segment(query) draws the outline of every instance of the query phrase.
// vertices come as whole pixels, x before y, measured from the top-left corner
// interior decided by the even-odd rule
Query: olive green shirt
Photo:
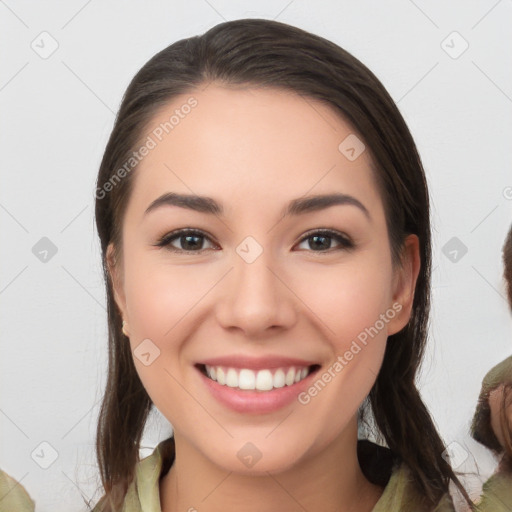
[[[34,512],[34,502],[22,485],[2,470],[0,470],[0,512]]]
[[[501,472],[493,475],[483,485],[481,501],[478,504],[476,510],[479,512],[512,512],[512,473],[508,472]]]
[[[173,439],[169,438],[158,445],[154,450],[153,454],[139,462],[136,472],[135,482],[130,485],[124,504],[122,512],[161,512],[161,508],[159,492],[159,479],[168,471],[174,459],[174,446]],[[411,476],[406,466],[402,464],[393,469],[381,497],[371,512],[456,512],[450,496],[446,495],[433,510],[422,505],[422,500],[412,484]],[[358,442],[358,455],[362,452],[361,448],[364,443],[367,461],[373,456],[373,467],[376,461],[380,460],[377,455],[380,450],[391,453],[388,449],[384,449],[368,441]],[[101,512],[99,505],[92,512]]]
[[[138,462],[135,473],[135,477],[131,484],[125,497],[122,512],[161,512],[159,489],[159,480],[169,469],[174,459],[174,440],[170,438],[159,443],[152,454]],[[422,504],[423,500],[412,484],[411,475],[405,465],[393,464],[384,487],[384,491],[372,512],[455,512],[450,495],[445,495],[442,501],[433,510],[426,507]],[[34,504],[22,485],[0,470],[0,512],[35,512]],[[358,455],[360,447],[364,444],[365,458],[369,465],[373,466],[372,472],[377,468],[388,466],[391,460],[388,455],[381,456],[386,450],[368,441],[358,442]],[[92,511],[101,512],[101,500]]]
[[[503,458],[503,450],[492,428],[489,404],[489,396],[491,391],[496,389],[502,384],[512,384],[512,356],[509,356],[487,372],[483,380],[478,402],[471,426],[471,433],[473,438],[496,453],[500,451]],[[508,469],[499,469],[484,483],[481,498],[476,507],[477,512],[512,512],[512,472]]]

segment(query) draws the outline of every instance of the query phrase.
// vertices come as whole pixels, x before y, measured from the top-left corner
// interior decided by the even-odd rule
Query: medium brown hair
[[[512,381],[509,381],[504,384],[503,399],[500,410],[500,421],[501,429],[504,435],[504,439],[505,443],[504,450],[503,464],[507,466],[508,470],[512,472],[512,425],[508,420],[507,413],[507,409],[512,400]],[[512,225],[511,225],[502,250],[504,269],[504,276],[506,283],[509,307],[512,311]]]
[[[509,306],[512,311],[512,225],[511,225],[502,250],[503,257],[504,271],[504,276],[506,284],[507,293]]]
[[[474,439],[492,451],[497,457],[501,457],[500,466],[503,470],[512,471],[512,425],[508,418],[507,409],[512,406],[512,381],[506,380],[497,386],[491,389],[486,390],[479,398],[477,410],[473,419],[471,430]],[[489,396],[491,392],[496,390],[503,385],[502,401],[495,405],[498,407],[498,419],[503,436],[504,444],[502,445],[497,436],[493,428],[491,418],[492,413],[489,401]]]
[[[512,472],[512,425],[508,418],[507,410],[512,406],[512,382],[508,382],[504,384],[502,403],[500,405],[500,427],[503,434],[504,441],[503,452],[503,457],[501,463],[503,469]]]
[[[146,136],[155,113],[179,94],[189,93],[211,82],[227,86],[271,87],[294,92],[304,97],[323,102],[350,124],[370,153],[377,183],[385,209],[390,246],[394,264],[399,264],[402,245],[407,234],[417,234],[420,244],[421,268],[417,281],[410,321],[404,329],[388,338],[383,364],[368,399],[375,423],[392,452],[410,468],[416,486],[428,504],[435,506],[453,481],[470,504],[469,498],[443,454],[445,447],[421,398],[415,382],[426,344],[430,302],[431,246],[429,200],[425,174],[414,141],[400,112],[385,88],[372,72],[351,54],[328,40],[287,24],[263,19],[242,19],[219,24],[200,36],[183,39],[160,51],[143,66],[130,83],[125,93],[99,169],[97,188],[100,192]],[[102,482],[106,494],[102,503],[110,502],[113,510],[119,507],[128,486],[133,479],[140,441],[152,403],[136,372],[130,348],[121,331],[121,316],[115,302],[106,257],[108,245],[112,242],[120,259],[122,218],[131,192],[135,169],[117,183],[108,194],[96,194],[96,221],[102,249],[107,298],[109,335],[108,354],[108,375],[97,427],[97,455]]]
[[[506,383],[503,392],[503,399],[500,410],[500,418],[501,428],[505,442],[503,460],[503,464],[508,466],[508,470],[512,472],[512,426],[509,422],[507,416],[507,408],[512,400],[512,380]],[[511,224],[507,237],[503,246],[503,257],[504,275],[507,288],[508,304],[512,311],[512,226]]]

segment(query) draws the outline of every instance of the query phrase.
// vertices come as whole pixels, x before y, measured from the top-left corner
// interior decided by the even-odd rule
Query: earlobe
[[[399,312],[388,325],[388,335],[395,334],[404,328],[409,321],[411,315],[417,279],[419,274],[421,264],[419,250],[419,239],[417,235],[412,234],[407,236],[404,242],[402,252],[402,261],[401,265],[397,266],[394,278],[394,285],[393,302],[391,306],[400,304]],[[398,307],[393,308],[398,311]]]

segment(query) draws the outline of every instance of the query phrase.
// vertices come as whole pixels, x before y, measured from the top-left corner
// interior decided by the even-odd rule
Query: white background
[[[202,33],[222,21],[248,17],[268,18],[295,25],[332,40],[356,56],[378,76],[397,103],[417,143],[430,182],[434,244],[433,307],[429,348],[420,380],[421,391],[447,444],[455,441],[470,454],[457,470],[480,471],[483,479],[493,471],[495,462],[486,450],[470,439],[468,430],[484,374],[512,351],[512,321],[505,299],[501,250],[512,216],[512,52],[512,1],[405,1],[241,1],[199,0],[162,2],[118,1],[17,2],[9,0],[0,2],[2,58],[0,80],[0,153],[1,157],[0,218],[1,233],[0,288],[1,341],[0,467],[22,483],[36,502],[37,512],[85,510],[81,495],[96,502],[99,482],[94,452],[95,425],[105,379],[106,355],[106,316],[99,247],[93,220],[95,179],[103,151],[125,88],[138,69],[154,54],[178,39]],[[156,411],[144,436],[145,454],[170,432],[169,424]],[[44,264],[31,251],[42,237],[48,237],[59,251]],[[58,42],[58,49],[45,60],[30,45],[40,44],[43,30]],[[469,251],[454,263],[441,250],[455,236]],[[48,442],[59,456],[47,470],[40,467],[31,456],[33,450],[50,458],[52,450],[41,442]],[[450,56],[464,47],[454,30],[470,45],[457,59]]]

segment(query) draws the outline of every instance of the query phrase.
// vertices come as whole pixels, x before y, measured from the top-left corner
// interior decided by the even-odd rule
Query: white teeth
[[[226,385],[229,387],[237,387],[238,385],[238,376],[236,371],[232,368],[231,368],[227,370],[226,381]]]
[[[256,389],[265,391],[273,389],[273,379],[270,370],[261,370],[257,372],[256,381]]]
[[[224,385],[226,384],[226,381],[225,374],[222,368],[217,368],[217,369],[213,371],[216,371],[216,379],[219,384]],[[214,378],[212,377],[211,377],[212,379]]]
[[[255,374],[252,370],[242,369],[238,377],[238,386],[241,389],[250,390],[254,390],[256,385],[256,379]]]
[[[275,388],[279,388],[284,387],[285,383],[285,375],[283,370],[282,369],[278,369],[275,373],[273,377],[273,385]],[[306,372],[307,374],[307,369]]]
[[[292,385],[304,379],[309,373],[309,368],[305,367],[301,368],[289,367],[291,368],[279,368],[273,372],[269,369],[265,369],[257,371],[249,369],[240,369],[209,366],[205,365],[206,373],[211,379],[216,381],[220,384],[233,388],[238,388],[244,390],[251,390],[268,391],[274,389]]]

